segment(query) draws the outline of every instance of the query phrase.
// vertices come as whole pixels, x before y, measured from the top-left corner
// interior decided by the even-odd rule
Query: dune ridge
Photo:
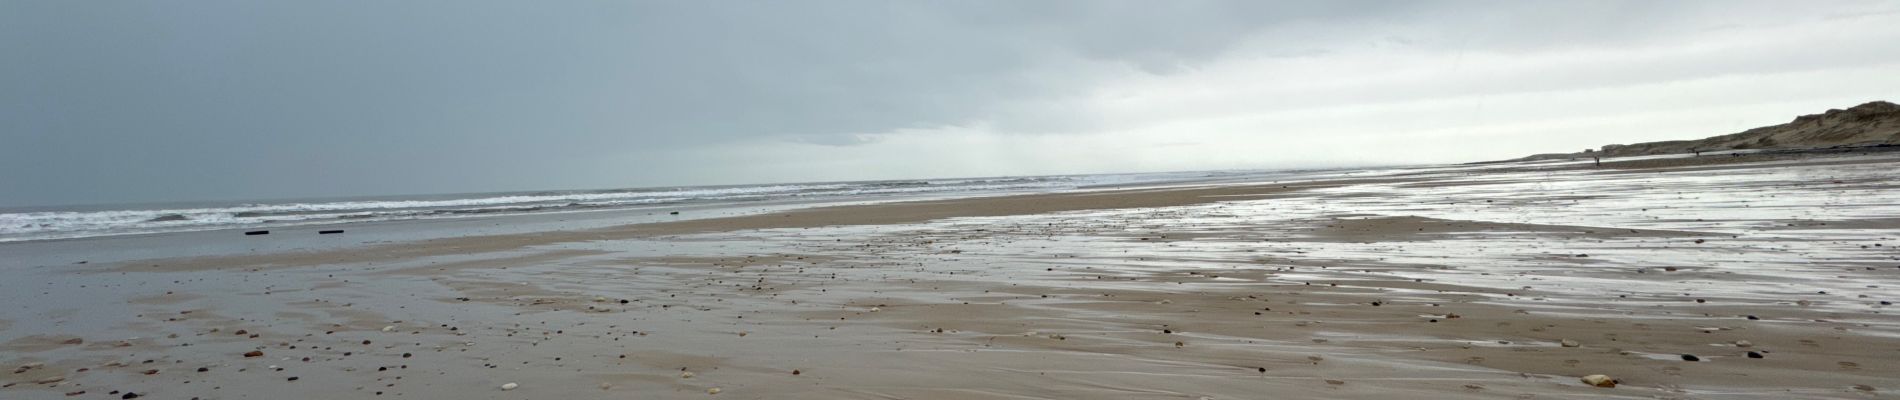
[[[1540,154],[1516,159],[1520,161],[1575,158],[1582,157],[1618,157],[1694,153],[1702,151],[1749,150],[1782,150],[1848,147],[1879,147],[1900,145],[1900,104],[1884,101],[1873,101],[1845,109],[1833,109],[1817,114],[1802,115],[1787,123],[1755,128],[1736,133],[1693,140],[1680,140],[1608,145],[1575,153]]]

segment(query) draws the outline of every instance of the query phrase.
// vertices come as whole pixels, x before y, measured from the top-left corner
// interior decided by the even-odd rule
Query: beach
[[[1371,169],[1138,186],[802,203],[646,210],[279,227],[254,238],[234,229],[0,243],[0,303],[0,399],[350,399],[747,398],[839,399],[1664,398],[1883,398],[1900,389],[1900,290],[1900,154],[1876,153],[1761,157],[1721,156],[1552,161]],[[1615,388],[1585,384],[1584,376],[1615,378]]]

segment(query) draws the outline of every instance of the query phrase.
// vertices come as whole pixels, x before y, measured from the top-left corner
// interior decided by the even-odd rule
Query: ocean
[[[805,200],[816,202],[861,199],[870,200],[906,197],[956,197],[1000,194],[1048,192],[1124,186],[1233,180],[1254,180],[1309,171],[1209,171],[870,181],[513,192],[220,202],[0,208],[0,242],[9,242],[245,228],[258,229],[352,222],[464,218],[484,216],[647,208]]]

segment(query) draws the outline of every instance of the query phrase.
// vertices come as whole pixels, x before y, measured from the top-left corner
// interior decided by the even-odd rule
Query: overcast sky
[[[1479,161],[1629,142],[1704,137],[1873,100],[1900,100],[1900,2],[1498,1],[1494,2],[868,1],[114,1],[0,0],[0,206],[1006,175],[1298,167]]]

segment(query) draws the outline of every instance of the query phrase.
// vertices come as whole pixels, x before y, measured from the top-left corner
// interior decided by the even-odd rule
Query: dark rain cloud
[[[1132,76],[1190,76],[1237,52],[1266,57],[1325,57],[1343,47],[1398,46],[1448,51],[1523,51],[1635,41],[1685,27],[1670,25],[1727,3],[1592,2],[1587,4],[1382,1],[1306,2],[991,1],[937,2],[843,1],[788,2],[250,1],[88,2],[27,0],[0,3],[0,162],[0,205],[450,192],[747,181],[731,167],[700,168],[688,154],[734,143],[778,142],[843,147],[876,145],[889,132],[977,126],[1005,135],[1084,134],[1112,127],[1113,121],[1082,111],[1075,101],[1105,82]],[[1880,7],[1855,3],[1841,12],[1878,13]],[[1609,84],[1628,76],[1578,76]]]

